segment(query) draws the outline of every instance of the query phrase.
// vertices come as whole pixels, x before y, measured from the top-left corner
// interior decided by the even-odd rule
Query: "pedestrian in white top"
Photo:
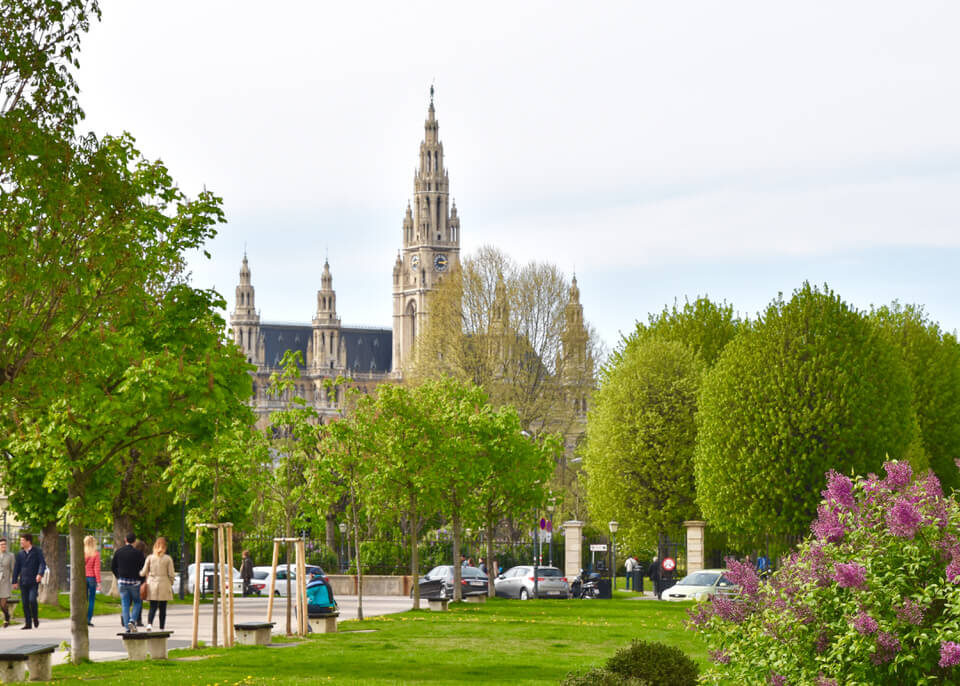
[[[633,577],[633,573],[637,567],[637,560],[631,555],[625,560],[626,582],[626,590],[630,590]]]

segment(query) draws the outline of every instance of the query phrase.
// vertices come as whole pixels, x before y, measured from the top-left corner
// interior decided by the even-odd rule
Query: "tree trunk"
[[[285,564],[286,580],[286,635],[292,635],[292,612],[293,598],[291,594],[290,563],[290,544],[286,540],[283,544]],[[293,533],[292,528],[292,519],[288,516],[286,522],[286,526],[284,534],[285,538],[291,538]]]
[[[113,532],[114,552],[126,544],[126,535],[133,531],[133,523],[131,515],[114,512],[113,517]],[[109,595],[114,598],[119,598],[119,586],[115,578],[110,589]],[[110,561],[102,560],[105,569],[109,569]]]
[[[49,572],[48,581],[40,586],[38,597],[38,602],[46,605],[59,606],[59,592],[61,583],[66,577],[66,561],[62,553],[59,540],[59,532],[56,520],[46,523],[42,529],[42,550]],[[82,563],[79,570],[83,570]]]
[[[486,553],[486,559],[488,582],[488,597],[495,598],[495,578],[497,574],[496,564],[493,557],[494,553],[494,538],[496,527],[493,514],[488,513],[487,520]]]
[[[218,624],[219,620],[218,607],[218,591],[220,568],[221,562],[219,558],[219,528],[210,529],[213,533],[213,549],[212,553],[213,563],[212,590],[212,646],[217,648],[218,640]],[[203,589],[203,577],[199,564],[196,568],[195,587],[195,592],[198,587]]]
[[[331,514],[327,514],[325,524],[325,545],[332,551],[336,551],[336,526],[335,515]]]
[[[72,523],[69,527],[70,551],[70,562],[73,572],[70,576],[70,609],[71,631],[71,646],[70,651],[71,661],[76,664],[89,660],[89,635],[87,621],[87,611],[88,603],[86,581],[83,571],[85,566],[83,540],[83,530],[81,526]]]
[[[354,532],[355,550],[355,557],[357,568],[358,617],[358,620],[363,621],[363,597],[362,574],[362,562],[360,554],[360,546],[359,527],[357,513],[357,507],[355,498],[355,494],[351,491],[351,518]]]
[[[419,609],[420,603],[419,578],[418,528],[411,518],[410,537],[412,547],[411,554],[411,569],[413,597],[413,609]]]
[[[460,528],[461,524],[459,512],[455,506],[452,518],[453,532],[453,566],[454,576],[453,601],[458,602],[462,600],[461,577],[462,579],[460,556],[461,545],[460,536]]]

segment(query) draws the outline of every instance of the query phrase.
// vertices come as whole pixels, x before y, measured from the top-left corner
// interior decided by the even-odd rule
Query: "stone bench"
[[[122,638],[130,660],[135,661],[150,659],[167,659],[167,640],[173,631],[147,631],[145,632],[121,632],[117,634]]]
[[[31,644],[24,644],[12,649],[0,649],[0,683],[10,683],[21,682],[25,680],[25,671],[29,672],[29,681],[51,681],[52,655],[59,644],[55,643],[33,643]]]
[[[270,644],[271,640],[272,629],[276,623],[272,622],[247,622],[234,624],[237,643],[241,645],[265,645]]]
[[[311,632],[316,633],[337,633],[337,619],[340,612],[335,610],[328,613],[319,613],[309,614],[308,619],[308,624]]]
[[[487,599],[487,595],[483,594],[473,594],[465,597],[465,601],[470,603],[474,603],[481,604],[485,603]]]
[[[448,607],[449,600],[445,598],[428,598],[428,604],[430,611],[447,611]]]

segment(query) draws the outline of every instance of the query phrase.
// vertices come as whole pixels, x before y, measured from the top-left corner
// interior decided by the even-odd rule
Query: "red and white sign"
[[[670,572],[674,571],[676,567],[676,563],[674,559],[666,556],[662,562],[662,567],[665,571]]]

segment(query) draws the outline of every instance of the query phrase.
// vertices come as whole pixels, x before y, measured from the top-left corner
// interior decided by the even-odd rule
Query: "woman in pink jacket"
[[[96,592],[101,588],[101,560],[96,539],[92,535],[87,535],[84,539],[85,576],[86,576],[88,600],[88,610],[87,614],[88,626],[93,626],[92,621]]]

